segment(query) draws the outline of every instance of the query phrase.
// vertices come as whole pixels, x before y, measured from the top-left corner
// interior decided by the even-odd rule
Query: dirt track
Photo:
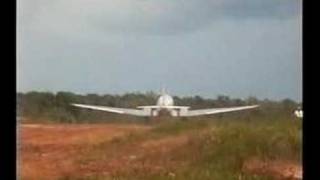
[[[48,179],[48,177],[56,178],[70,175],[71,176],[73,172],[78,172],[82,169],[81,165],[83,165],[77,161],[82,158],[80,156],[91,152],[82,152],[89,149],[86,149],[102,142],[107,142],[116,137],[122,136],[126,134],[138,131],[145,131],[150,128],[142,126],[110,125],[38,125],[34,124],[32,125],[21,125],[20,130],[20,175],[26,179]]]
[[[153,171],[158,173],[161,171],[165,172],[171,167],[175,167],[176,163],[168,159],[161,157],[172,149],[186,142],[186,138],[180,136],[153,141],[118,144],[116,142],[113,147],[107,144],[119,137],[123,137],[126,135],[147,131],[151,128],[147,126],[123,125],[107,125],[103,124],[93,125],[42,125],[30,124],[20,126],[20,176],[24,179],[57,179],[63,177],[70,177],[98,175],[113,175],[119,173],[129,173],[133,171]],[[153,162],[148,160],[152,156]],[[164,143],[171,146],[162,146]],[[162,169],[164,164],[167,169]]]

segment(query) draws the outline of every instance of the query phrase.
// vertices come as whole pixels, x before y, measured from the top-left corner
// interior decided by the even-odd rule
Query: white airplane
[[[103,106],[90,105],[82,104],[72,104],[72,105],[77,107],[90,109],[104,111],[121,114],[125,114],[145,117],[152,116],[157,116],[161,113],[160,112],[164,111],[168,112],[171,116],[178,117],[187,117],[205,115],[216,114],[220,113],[237,111],[255,108],[259,106],[257,105],[243,106],[224,108],[213,108],[207,109],[189,110],[190,106],[176,106],[175,107],[173,98],[163,90],[161,95],[158,99],[156,105],[146,106],[138,106],[137,109],[119,108]]]

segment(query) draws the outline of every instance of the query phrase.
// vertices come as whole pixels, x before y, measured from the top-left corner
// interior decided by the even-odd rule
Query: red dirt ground
[[[165,155],[172,149],[186,143],[187,138],[182,136],[169,137],[158,140],[131,143],[115,144],[114,147],[103,144],[111,141],[129,134],[143,132],[151,128],[147,126],[129,125],[108,125],[104,124],[90,125],[48,125],[26,124],[20,126],[20,150],[19,175],[24,179],[57,179],[63,177],[73,177],[97,175],[112,175],[130,173],[139,171],[151,173],[154,172],[159,173],[167,173],[172,168],[176,167],[177,163],[172,160]]]
[[[129,125],[104,125],[100,124],[96,125],[35,125],[28,124],[24,125],[21,125],[19,134],[20,138],[19,146],[20,152],[19,157],[20,155],[20,176],[24,179],[49,179],[50,176],[53,179],[72,174],[73,172],[77,172],[81,169],[80,164],[75,160],[82,158],[78,156],[83,154],[82,150],[86,150],[86,147],[94,146],[96,144],[109,141],[116,137],[122,136],[126,134],[138,131],[145,131],[149,129],[149,127]]]

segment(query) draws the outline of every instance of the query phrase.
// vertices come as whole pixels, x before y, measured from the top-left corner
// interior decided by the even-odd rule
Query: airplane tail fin
[[[161,95],[167,94],[166,93],[166,91],[164,86],[162,86],[161,91]]]
[[[164,95],[168,93],[168,92],[165,86],[162,86],[161,93],[161,95]]]

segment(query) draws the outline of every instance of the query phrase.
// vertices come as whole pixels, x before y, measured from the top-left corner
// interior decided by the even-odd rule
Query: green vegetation
[[[82,109],[71,106],[70,103],[77,103],[101,105],[116,107],[121,107],[134,108],[140,105],[151,105],[156,103],[157,96],[154,92],[138,93],[129,93],[122,95],[101,95],[93,94],[81,95],[68,92],[59,92],[55,94],[48,92],[30,92],[26,93],[17,93],[17,115],[26,119],[38,122],[44,122],[83,123],[111,122],[111,121],[119,123],[126,122],[134,122],[141,117],[126,116],[105,112]],[[219,96],[215,99],[205,99],[199,96],[189,97],[179,97],[175,96],[174,98],[176,105],[186,105],[190,106],[194,109],[202,108],[217,107],[236,106],[260,103],[261,108],[255,110],[238,113],[215,115],[214,117],[220,119],[226,116],[229,117],[245,118],[254,115],[261,117],[270,118],[270,116],[278,115],[285,116],[292,115],[293,110],[300,104],[289,99],[285,99],[281,101],[272,101],[267,99],[263,100],[259,100],[254,97],[249,97],[245,99],[234,99],[227,96]],[[242,117],[238,117],[240,113]],[[144,123],[147,119],[144,121],[139,121]]]
[[[182,147],[175,149],[167,155],[174,159],[187,162],[187,166],[172,171],[175,175],[174,179],[187,179],[192,180],[203,179],[239,179],[240,176],[243,179],[274,179],[274,177],[266,175],[254,175],[243,172],[243,163],[251,158],[255,158],[263,160],[284,161],[296,162],[297,164],[301,164],[302,142],[302,125],[301,121],[292,121],[292,119],[283,119],[282,121],[258,119],[256,121],[232,119],[227,120],[207,121],[200,122],[198,121],[193,121],[185,123],[172,123],[155,128],[147,137],[156,137],[151,134],[158,134],[165,136],[172,135],[172,132],[179,133],[183,133],[190,132],[192,126],[192,132],[188,137],[188,143]],[[169,174],[155,175],[150,175],[145,173],[137,174],[128,176],[124,176],[124,179],[172,179]],[[165,135],[164,131],[170,133]]]
[[[120,137],[110,142],[103,143],[89,149],[91,156],[82,156],[81,163],[97,161],[104,161],[114,154],[106,154],[104,149],[113,147],[115,152],[129,146],[132,153],[138,152],[136,144],[153,140],[165,139],[169,137],[187,136],[187,141],[166,153],[156,152],[156,154],[147,154],[142,158],[136,160],[139,162],[151,162],[153,168],[162,163],[164,170],[160,171],[147,170],[143,167],[135,169],[129,165],[128,170],[116,173],[109,176],[103,176],[96,174],[85,178],[71,177],[66,177],[65,179],[107,180],[108,179],[135,180],[146,179],[165,180],[169,179],[184,180],[210,180],[214,179],[219,180],[236,180],[240,179],[251,180],[260,180],[275,179],[272,174],[255,174],[249,173],[243,170],[243,166],[245,162],[252,158],[256,158],[261,160],[278,161],[289,161],[296,164],[301,164],[302,140],[302,125],[301,121],[294,121],[288,118],[281,121],[270,119],[256,119],[255,121],[244,119],[229,118],[229,119],[212,121],[204,119],[200,121],[191,120],[186,122],[166,122],[155,127],[150,131],[138,134],[130,134],[126,136]],[[172,162],[182,162],[184,165],[179,164],[175,166],[170,165]]]

